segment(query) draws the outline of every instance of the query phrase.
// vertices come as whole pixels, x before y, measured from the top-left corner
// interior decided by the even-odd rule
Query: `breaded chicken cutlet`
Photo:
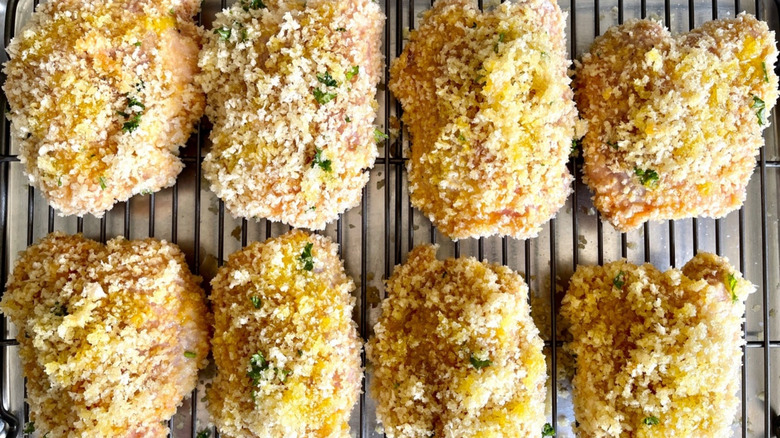
[[[215,335],[212,342],[217,374],[208,393],[209,411],[222,436],[231,437],[293,438],[316,437],[348,437],[350,413],[360,393],[362,376],[360,360],[361,343],[352,316],[354,283],[346,274],[335,244],[325,237],[294,230],[280,237],[253,244],[231,255],[212,282],[211,300],[215,314]]]
[[[182,252],[174,245],[154,239],[129,241],[119,237],[103,245],[79,235],[70,236],[55,232],[25,250],[16,262],[0,307],[18,329],[19,353],[27,383],[27,400],[30,406],[30,416],[40,437],[98,437],[121,436],[166,437],[169,431],[166,421],[195,386],[198,369],[207,365],[210,317],[198,278],[190,274]]]
[[[382,305],[382,314],[374,329],[374,335],[367,345],[367,355],[373,367],[371,390],[377,402],[377,416],[388,438],[436,437],[457,438],[498,436],[525,437],[540,436],[544,421],[546,365],[542,351],[543,343],[530,315],[528,289],[521,276],[506,267],[479,262],[473,258],[448,259],[442,262],[436,259],[436,246],[425,245],[414,248],[405,264],[397,266],[387,284],[387,297]]]
[[[374,122],[377,104],[374,98],[382,67],[381,34],[384,18],[378,4],[371,0],[242,0],[218,15],[200,57],[201,74],[199,80],[208,96],[207,114],[214,126],[210,138],[213,144],[204,161],[204,173],[214,191],[234,216],[265,218],[302,228],[321,229],[344,211],[358,204],[377,155]]]
[[[663,274],[648,263],[639,267],[621,260],[602,266],[580,266],[573,276],[561,310],[573,339],[566,347],[576,356],[576,372],[573,382],[573,398],[579,436],[596,437],[729,437],[739,403],[737,396],[743,343],[741,327],[747,296],[756,289],[724,259],[708,253],[699,253],[680,270],[672,269]]]
[[[632,20],[611,29],[597,39],[576,70],[575,91],[578,108],[590,127],[583,141],[585,180],[595,194],[594,203],[603,216],[620,231],[632,230],[649,220],[679,219],[698,216],[721,217],[741,206],[745,198],[747,185],[756,163],[756,156],[764,142],[761,134],[777,98],[778,78],[774,69],[777,56],[774,34],[764,22],[744,13],[735,18],[711,21],[688,33],[674,37],[659,23],[648,20]]]
[[[404,107],[403,119],[411,133],[411,156],[408,163],[410,199],[443,233],[455,239],[496,234],[525,238],[536,236],[543,224],[556,214],[568,196],[572,179],[566,167],[574,135],[577,116],[567,74],[565,31],[566,18],[556,3],[549,0],[526,0],[504,3],[490,11],[481,12],[472,0],[439,0],[423,16],[419,29],[412,32],[401,56],[393,62],[389,87]]]
[[[201,90],[194,82],[201,33],[190,18],[199,11],[200,2],[195,0],[122,0],[111,2],[100,0],[54,0],[41,4],[28,23],[12,41],[8,49],[10,60],[5,66],[6,81],[3,88],[9,101],[12,135],[20,144],[19,155],[30,183],[40,190],[52,206],[64,215],[94,215],[100,217],[118,201],[125,201],[135,194],[154,192],[173,185],[183,166],[177,150],[188,138],[195,122],[202,117],[205,100]]]

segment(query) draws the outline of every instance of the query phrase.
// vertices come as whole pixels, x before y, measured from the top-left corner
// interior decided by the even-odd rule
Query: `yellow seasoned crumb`
[[[735,18],[711,21],[688,33],[674,37],[659,23],[648,20],[632,20],[610,29],[595,41],[589,53],[584,55],[576,71],[575,91],[578,108],[590,128],[583,140],[585,180],[595,194],[594,203],[605,218],[621,231],[631,230],[650,220],[676,219],[699,216],[721,217],[742,206],[759,150],[764,142],[761,134],[778,97],[778,78],[775,72],[777,53],[774,34],[765,23],[744,12]]]
[[[183,254],[176,245],[153,239],[129,241],[120,237],[109,241],[105,246],[79,235],[69,236],[56,231],[21,253],[15,265],[0,307],[18,329],[19,351],[27,380],[27,392],[31,418],[40,436],[57,437],[133,436],[164,437],[168,434],[167,420],[195,386],[198,369],[207,365],[210,317],[199,278],[189,272]]]
[[[580,266],[572,277],[569,289],[562,303],[561,313],[573,338],[566,348],[576,357],[576,374],[573,380],[575,413],[580,437],[729,437],[739,403],[737,396],[743,343],[741,327],[747,296],[756,289],[724,259],[708,253],[699,253],[680,270],[672,269],[662,273],[648,263],[639,267],[621,260],[602,266]]]
[[[387,297],[382,306],[382,314],[374,329],[374,336],[367,345],[367,355],[373,366],[371,390],[377,402],[377,416],[389,438],[414,437],[529,437],[541,435],[544,421],[546,366],[542,351],[543,343],[530,315],[528,289],[521,276],[506,267],[479,262],[472,258],[436,260],[436,246],[425,245],[415,248],[409,255],[406,263],[397,267],[387,283]]]
[[[20,156],[31,184],[40,189],[51,205],[63,215],[94,215],[100,217],[118,201],[124,201],[138,193],[150,193],[172,185],[183,166],[178,156],[178,149],[188,138],[194,123],[202,116],[205,100],[201,89],[194,84],[201,32],[190,19],[200,8],[197,0],[122,0],[111,2],[100,0],[54,0],[41,4],[28,23],[13,40],[8,49],[10,60],[5,66],[6,82],[3,88],[9,101],[13,136],[20,143]]]
[[[214,191],[234,216],[265,218],[304,228],[321,229],[341,213],[359,203],[369,176],[366,170],[373,166],[377,153],[374,122],[377,106],[374,96],[382,70],[381,35],[384,17],[378,4],[371,0],[263,0],[242,0],[217,15],[198,63],[202,70],[199,80],[208,96],[207,114],[214,126],[210,138],[213,144],[204,161],[204,173]]]
[[[410,200],[445,234],[455,239],[500,234],[524,239],[537,235],[542,225],[555,215],[568,196],[572,179],[566,167],[574,135],[577,116],[567,74],[565,31],[566,18],[555,2],[548,0],[527,0],[504,3],[489,12],[481,12],[473,0],[439,0],[424,15],[419,29],[412,32],[403,53],[392,63],[390,89],[404,106],[403,121],[408,125],[412,138],[409,166]]]
[[[211,299],[215,315],[215,335],[212,342],[217,375],[208,393],[209,411],[223,437],[348,437],[350,413],[360,393],[362,376],[360,361],[361,342],[358,337],[356,324],[352,320],[354,283],[346,274],[335,244],[324,237],[296,230],[262,243],[256,242],[231,256],[212,281]]]

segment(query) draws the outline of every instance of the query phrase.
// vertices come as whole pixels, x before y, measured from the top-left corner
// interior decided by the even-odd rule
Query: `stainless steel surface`
[[[623,234],[600,222],[575,162],[570,166],[577,177],[575,192],[557,216],[536,239],[525,241],[496,238],[452,242],[440,234],[409,203],[404,170],[406,137],[394,135],[380,147],[380,158],[372,171],[362,205],[348,212],[323,233],[340,243],[348,271],[356,281],[358,302],[354,316],[365,338],[379,315],[379,301],[383,294],[382,282],[415,244],[434,241],[441,246],[439,257],[474,256],[509,265],[525,275],[533,292],[533,310],[548,347],[551,391],[549,419],[561,436],[571,436],[570,424],[574,421],[567,381],[559,378],[560,341],[555,335],[557,305],[576,264],[597,264],[625,257],[636,263],[650,261],[661,269],[682,265],[697,251],[717,252],[728,257],[760,289],[748,299],[745,332],[747,341],[741,392],[742,405],[734,429],[734,436],[765,437],[778,428],[777,412],[780,408],[780,326],[775,312],[780,306],[780,277],[778,208],[780,177],[776,122],[765,131],[766,143],[752,179],[745,208],[721,220],[695,219],[650,224],[638,231]],[[174,188],[116,205],[103,219],[56,216],[39,193],[28,187],[8,134],[8,121],[0,125],[0,226],[2,230],[0,280],[4,283],[16,253],[51,230],[82,231],[89,237],[103,240],[119,235],[135,238],[154,236],[178,243],[187,254],[191,269],[209,280],[222,260],[248,242],[284,233],[289,227],[265,222],[248,222],[231,218],[202,178],[198,163],[209,146],[205,124],[182,151],[187,166]],[[681,0],[562,0],[560,6],[569,13],[569,42],[575,58],[587,50],[595,35],[629,18],[646,16],[661,20],[677,33],[714,18],[731,17],[743,10],[756,14],[778,30],[778,7],[771,1]],[[2,318],[4,330],[0,344],[2,416],[6,423],[0,435],[18,436],[28,417],[13,327]],[[387,14],[383,51],[389,60],[398,55],[404,41],[405,29],[417,25],[420,13],[431,5],[428,1],[379,0]],[[195,396],[185,401],[172,421],[173,437],[193,437],[209,424],[203,397],[208,372],[204,372]],[[13,34],[30,18],[34,0],[0,0],[4,48]],[[352,436],[378,437],[374,400],[365,393],[352,414]],[[377,95],[381,106],[376,123],[388,130],[390,118],[399,115],[399,106],[386,89],[387,73]],[[205,0],[201,20],[206,27],[225,2]],[[367,385],[371,380],[370,365],[365,376]]]

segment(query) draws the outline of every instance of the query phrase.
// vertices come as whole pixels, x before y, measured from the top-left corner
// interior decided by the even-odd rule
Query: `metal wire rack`
[[[549,420],[561,436],[572,436],[570,426],[574,421],[567,381],[558,368],[561,342],[556,335],[558,306],[569,277],[578,264],[599,264],[624,257],[635,263],[651,262],[658,267],[680,266],[700,250],[726,255],[759,289],[748,298],[740,396],[740,413],[734,425],[734,436],[759,437],[778,436],[780,425],[780,326],[774,313],[780,306],[780,247],[778,217],[780,194],[780,166],[777,122],[765,131],[766,147],[761,151],[744,208],[722,219],[693,219],[646,224],[638,231],[623,234],[602,223],[591,202],[589,189],[581,183],[580,162],[572,161],[569,168],[576,178],[574,193],[560,213],[544,229],[538,238],[522,241],[505,238],[491,238],[453,242],[440,234],[409,202],[406,186],[405,155],[408,140],[397,124],[402,110],[383,84],[378,90],[380,106],[377,123],[393,135],[383,143],[360,206],[348,212],[323,232],[340,244],[341,254],[358,287],[355,316],[364,340],[379,316],[382,282],[415,244],[430,242],[440,244],[439,257],[472,256],[504,264],[524,274],[533,292],[532,311],[546,341],[550,377]],[[200,164],[208,144],[208,126],[204,119],[181,153],[186,167],[173,188],[116,205],[103,219],[58,217],[36,190],[27,186],[6,121],[0,125],[0,280],[4,285],[16,253],[51,231],[80,232],[103,242],[119,234],[131,239],[154,236],[178,243],[186,253],[192,271],[208,280],[227,255],[250,242],[285,233],[289,227],[264,221],[250,222],[226,216],[224,207],[203,182]],[[558,0],[568,15],[568,42],[574,59],[587,50],[594,37],[629,18],[648,17],[660,20],[675,33],[684,32],[711,19],[733,16],[744,10],[768,22],[772,30],[780,29],[777,4],[763,0]],[[24,401],[25,389],[13,327],[0,315],[0,417],[3,421],[0,436],[18,437],[28,419],[28,407]],[[420,13],[432,5],[429,0],[379,0],[388,18],[384,32],[383,50],[387,61],[402,51],[407,30],[417,27]],[[195,437],[200,430],[211,427],[202,401],[208,372],[171,421],[172,437]],[[38,0],[0,0],[4,47],[29,18]],[[374,400],[364,391],[351,418],[353,436],[378,437]],[[226,6],[226,0],[205,0],[199,22],[209,27],[215,13]],[[369,366],[365,381],[366,389],[372,376]],[[386,85],[389,71],[386,67],[383,81]]]

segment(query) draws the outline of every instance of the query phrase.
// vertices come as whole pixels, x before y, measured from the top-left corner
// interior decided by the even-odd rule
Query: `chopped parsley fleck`
[[[326,104],[332,100],[336,97],[336,93],[331,93],[325,92],[319,89],[314,89],[313,94],[316,100],[320,104]]]
[[[197,357],[197,355],[195,352],[189,351],[185,351],[184,354],[185,357],[191,359],[193,359]]]
[[[122,127],[122,131],[125,132],[131,133],[137,129],[140,123],[141,113],[134,113],[130,118],[130,119],[123,123]],[[125,114],[124,112],[119,114]]]
[[[348,124],[349,123],[351,122],[351,118],[349,116],[345,116],[345,120]]]
[[[751,106],[752,109],[757,109],[756,113],[758,120],[760,126],[764,126],[766,123],[765,108],[765,103],[762,99],[757,96],[753,95],[753,102]]]
[[[137,99],[133,97],[128,96],[128,101],[127,106],[130,108],[136,107],[140,107],[141,109],[145,109],[145,105]]]
[[[580,147],[580,143],[581,141],[577,139],[572,139],[572,143],[569,156],[575,158],[579,157],[580,151],[579,153]]]
[[[28,434],[35,432],[35,425],[33,421],[26,423],[23,430],[23,433]]]
[[[459,141],[464,142],[466,142],[466,140],[465,136],[461,133],[459,133],[458,136]]]
[[[297,350],[297,354],[300,358],[303,354],[303,351],[300,349]]]
[[[357,66],[354,66],[350,69],[346,71],[345,76],[347,81],[351,81],[353,77],[354,77],[359,74],[359,66],[355,65]]]
[[[329,72],[326,71],[324,74],[317,74],[316,76],[318,81],[323,84],[327,86],[332,87],[338,86],[338,82],[333,78],[332,77]]]
[[[613,149],[616,150],[618,149],[618,143],[616,142],[612,142],[608,141],[606,144]]]
[[[253,385],[257,385],[262,377],[262,373],[269,368],[268,362],[265,359],[262,353],[258,352],[250,357],[250,369],[247,373],[247,376],[251,378],[253,382]]]
[[[101,190],[105,190],[107,187],[105,179],[103,176],[99,176],[98,178],[98,182],[101,189]]]
[[[737,280],[733,273],[729,273],[727,276],[728,285],[731,296],[733,302],[737,302],[738,301],[738,297],[736,293],[737,281]]]
[[[258,309],[262,306],[262,302],[261,297],[257,296],[253,296],[249,298],[251,302],[256,309]]]
[[[618,273],[613,279],[613,284],[616,288],[621,289],[622,289],[625,283],[625,274],[622,270],[618,272]]]
[[[545,423],[545,424],[542,431],[542,435],[543,437],[550,436],[555,436],[556,434],[555,430],[554,429],[550,423]]]
[[[139,47],[142,45],[142,42],[138,41],[134,43],[134,46]]]
[[[660,419],[658,417],[652,416],[648,416],[650,417],[645,417],[642,421],[644,425],[651,426],[657,425],[660,423]]]
[[[196,437],[197,438],[210,438],[211,434],[211,431],[208,429],[201,429],[203,430],[199,431]]]
[[[62,185],[61,176],[60,178],[59,176],[57,181],[58,187],[61,187]]]
[[[319,166],[323,171],[330,172],[332,171],[331,164],[332,164],[331,160],[325,159],[324,161],[322,158],[322,149],[318,148],[315,148],[315,155],[311,167]]]
[[[303,264],[303,269],[307,271],[312,271],[314,263],[313,257],[311,251],[313,247],[313,243],[307,242],[299,258]]]
[[[470,357],[470,362],[473,367],[478,370],[492,365],[492,362],[489,360],[481,360],[476,357],[472,354]]]
[[[345,32],[346,30],[346,28],[342,27],[340,27],[336,29],[336,31],[341,32]]]
[[[497,42],[495,43],[493,48],[495,53],[498,53],[499,51],[499,43],[504,43],[505,33],[501,32],[503,33],[499,33],[499,37]]]
[[[173,8],[170,8],[168,12],[170,16],[175,16],[176,14]]]
[[[765,61],[761,63],[762,66],[764,82],[767,83],[769,82],[768,74]]]
[[[374,137],[376,142],[378,143],[383,141],[389,138],[386,134],[378,129],[374,128]]]
[[[55,302],[55,304],[51,309],[51,311],[54,315],[62,317],[63,317],[69,314],[65,305],[60,303],[61,302]]]
[[[288,376],[292,371],[288,369],[277,369],[277,375],[281,376],[280,377],[280,379],[283,383],[286,382]]]
[[[247,0],[249,1],[242,0],[241,2],[243,10],[247,11],[250,9],[264,9],[267,7],[262,0]]]
[[[219,35],[224,41],[228,41],[229,40],[232,33],[232,29],[231,28],[226,26],[223,26],[218,28],[214,29],[214,33]]]
[[[640,183],[645,186],[655,186],[659,180],[659,176],[657,172],[651,169],[643,170],[635,167],[634,170],[635,174],[639,177]]]
[[[141,195],[143,196],[150,195],[154,192],[150,189],[145,189],[140,192],[140,196]]]

